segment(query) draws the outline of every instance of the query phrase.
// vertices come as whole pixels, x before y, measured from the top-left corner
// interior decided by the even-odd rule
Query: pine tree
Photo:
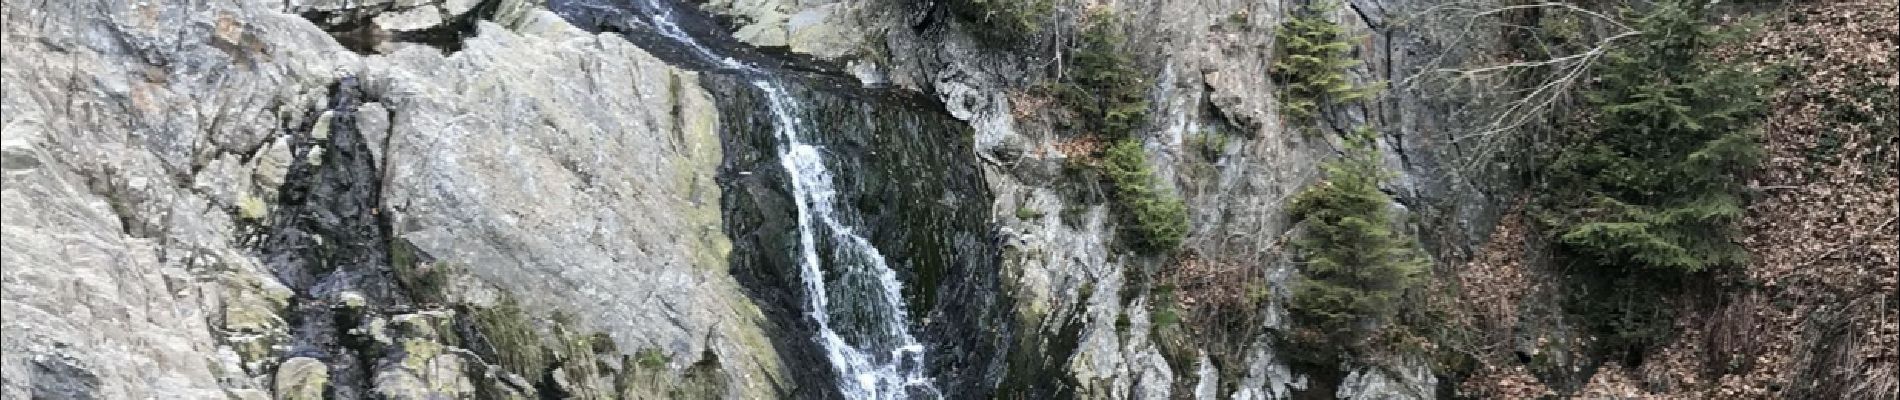
[[[1115,198],[1126,216],[1123,237],[1131,242],[1137,250],[1152,254],[1165,253],[1179,247],[1190,229],[1185,202],[1162,188],[1163,183],[1155,175],[1138,140],[1130,138],[1120,140],[1104,152],[1103,170],[1115,188]]]
[[[1285,90],[1280,99],[1282,113],[1291,119],[1306,120],[1316,116],[1321,106],[1351,102],[1362,98],[1377,90],[1357,88],[1347,77],[1344,71],[1361,63],[1349,57],[1351,46],[1346,37],[1344,28],[1328,19],[1338,7],[1337,3],[1323,2],[1307,5],[1302,12],[1285,22],[1275,30],[1278,46],[1278,58],[1273,65],[1273,73]]]
[[[1704,0],[1662,1],[1634,21],[1633,27],[1641,32],[1625,45],[1613,50],[1594,69],[1597,81],[1585,94],[1589,108],[1577,123],[1591,130],[1572,135],[1542,171],[1542,222],[1551,229],[1560,254],[1589,278],[1580,292],[1592,296],[1580,305],[1587,319],[1597,322],[1609,346],[1635,350],[1666,336],[1670,317],[1659,298],[1693,273],[1744,262],[1746,251],[1735,242],[1736,224],[1744,209],[1742,171],[1756,164],[1763,153],[1750,130],[1764,110],[1761,93],[1764,77],[1709,58],[1707,50],[1734,36],[1733,30],[1719,28],[1706,21]]]
[[[1300,353],[1316,356],[1315,363],[1334,361],[1324,356],[1349,350],[1369,333],[1396,313],[1399,296],[1419,281],[1428,262],[1415,240],[1393,229],[1392,199],[1378,187],[1390,175],[1380,166],[1369,130],[1361,130],[1348,137],[1349,150],[1345,156],[1324,166],[1326,180],[1297,194],[1289,208],[1293,217],[1304,222],[1303,232],[1292,245],[1302,263],[1300,270],[1302,280],[1295,286],[1290,309],[1300,329],[1294,335],[1295,344],[1309,349]]]
[[[1635,21],[1642,32],[1631,45],[1612,51],[1597,69],[1598,83],[1587,95],[1597,131],[1577,138],[1549,165],[1546,186],[1565,195],[1555,199],[1557,236],[1564,246],[1601,264],[1683,272],[1739,263],[1746,254],[1733,240],[1734,224],[1743,211],[1739,171],[1757,163],[1762,153],[1750,130],[1763,111],[1761,75],[1716,62],[1702,54],[1713,45],[1734,35],[1705,22],[1701,1],[1659,3],[1656,9]]]
[[[967,31],[987,45],[1002,47],[1023,45],[1040,34],[1054,14],[1054,3],[1049,0],[950,0],[947,6],[950,12],[964,22],[971,25]]]
[[[1125,40],[1120,33],[1121,28],[1114,14],[1106,9],[1098,9],[1089,14],[1078,38],[1079,46],[1070,54],[1069,75],[1062,95],[1063,101],[1081,114],[1088,126],[1104,137],[1119,138],[1129,135],[1146,121],[1149,104],[1147,99],[1148,83],[1127,53],[1120,48]]]

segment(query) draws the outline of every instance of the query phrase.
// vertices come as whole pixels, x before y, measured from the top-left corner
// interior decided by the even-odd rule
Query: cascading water
[[[791,183],[796,211],[798,242],[796,259],[806,301],[806,312],[817,328],[817,340],[838,376],[837,388],[848,398],[864,399],[940,398],[941,393],[925,373],[924,346],[911,334],[899,280],[881,252],[852,225],[857,219],[850,209],[838,206],[831,170],[826,165],[823,148],[807,141],[800,133],[805,129],[799,105],[764,69],[719,54],[689,35],[675,21],[671,9],[651,0],[641,0],[632,5],[644,16],[629,16],[718,71],[737,75],[765,95],[774,124],[778,155]]]
[[[843,392],[853,398],[905,398],[913,394],[926,394],[934,398],[937,393],[923,373],[923,348],[909,332],[907,314],[899,294],[900,284],[881,253],[867,240],[841,220],[848,220],[836,207],[832,176],[824,162],[820,148],[800,140],[795,105],[781,89],[764,80],[756,80],[752,83],[767,95],[772,113],[777,119],[776,133],[779,137],[781,163],[790,176],[796,201],[800,254],[798,260],[811,316],[818,326],[820,338],[829,359],[839,373]],[[840,297],[854,301],[833,305],[825,278],[820,247],[830,250],[834,276],[833,286],[839,286]],[[850,316],[858,325],[843,327],[852,335],[849,339],[832,325],[832,313]]]

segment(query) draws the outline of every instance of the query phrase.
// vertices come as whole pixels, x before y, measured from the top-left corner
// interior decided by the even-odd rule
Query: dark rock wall
[[[819,90],[792,80],[780,80],[799,107],[802,136],[824,150],[838,193],[839,207],[855,217],[851,223],[882,252],[903,283],[903,293],[921,341],[927,346],[925,358],[939,387],[955,398],[985,397],[997,367],[999,344],[1009,333],[999,318],[1000,303],[1008,298],[997,292],[996,249],[988,218],[989,193],[976,166],[968,127],[937,110],[928,101],[891,93],[847,89]],[[763,94],[738,76],[709,74],[702,80],[719,102],[722,117],[729,122],[721,133],[728,158],[720,170],[728,232],[736,243],[732,270],[777,324],[775,341],[787,363],[815,366],[802,371],[801,388],[831,382],[827,362],[817,353],[795,260],[798,243],[790,186],[776,150],[780,145]]]

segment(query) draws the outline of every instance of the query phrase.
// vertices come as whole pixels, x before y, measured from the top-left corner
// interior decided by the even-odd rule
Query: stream
[[[578,25],[619,32],[668,62],[701,71],[722,105],[722,136],[727,136],[728,169],[741,170],[728,186],[777,186],[748,193],[745,189],[728,189],[728,195],[752,200],[728,201],[728,218],[739,220],[733,233],[737,252],[787,251],[787,255],[757,254],[759,291],[771,293],[774,286],[797,288],[783,296],[754,296],[769,310],[793,311],[783,303],[795,302],[803,333],[831,370],[823,379],[833,382],[836,395],[852,399],[945,398],[933,373],[966,375],[958,364],[927,362],[932,350],[918,333],[925,319],[914,317],[911,306],[929,307],[940,288],[991,284],[976,267],[986,258],[987,232],[981,227],[989,202],[979,174],[967,162],[929,158],[969,157],[967,130],[940,112],[925,112],[927,101],[852,87],[839,78],[802,70],[734,42],[704,16],[660,0],[601,1],[555,1],[549,6]],[[963,144],[907,149],[881,155],[873,147],[938,142]],[[904,135],[928,135],[911,142],[865,143]],[[942,282],[945,272],[978,278]],[[956,290],[969,296],[994,297],[986,291]],[[788,210],[789,221],[767,222]],[[939,308],[934,314],[964,314]],[[769,131],[770,144],[757,139]],[[742,215],[760,214],[758,222]],[[760,171],[770,164],[778,171]]]

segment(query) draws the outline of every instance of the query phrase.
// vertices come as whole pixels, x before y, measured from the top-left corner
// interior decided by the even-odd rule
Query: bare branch
[[[1494,0],[1464,0],[1434,6],[1413,14],[1414,19],[1440,19],[1441,23],[1421,23],[1429,36],[1431,26],[1457,26],[1455,33],[1450,34],[1443,51],[1436,55],[1419,70],[1401,81],[1400,86],[1408,90],[1421,90],[1420,85],[1428,81],[1448,82],[1453,87],[1472,88],[1477,103],[1467,110],[1477,110],[1475,117],[1480,122],[1468,132],[1454,133],[1451,143],[1470,146],[1468,153],[1453,168],[1454,174],[1463,174],[1488,162],[1523,128],[1539,120],[1570,94],[1586,77],[1592,66],[1622,40],[1641,33],[1615,17],[1570,4],[1554,2],[1512,5],[1497,4]],[[1574,53],[1537,60],[1521,60],[1475,65],[1454,65],[1449,59],[1457,52],[1473,48],[1467,45],[1474,37],[1508,31],[1524,31],[1536,37],[1542,36],[1539,28],[1512,23],[1503,19],[1510,10],[1555,9],[1576,13],[1613,30],[1587,48]],[[1485,80],[1533,78],[1527,86],[1486,84]],[[1489,101],[1503,101],[1495,107],[1483,105]],[[1459,59],[1460,64],[1471,62]]]

